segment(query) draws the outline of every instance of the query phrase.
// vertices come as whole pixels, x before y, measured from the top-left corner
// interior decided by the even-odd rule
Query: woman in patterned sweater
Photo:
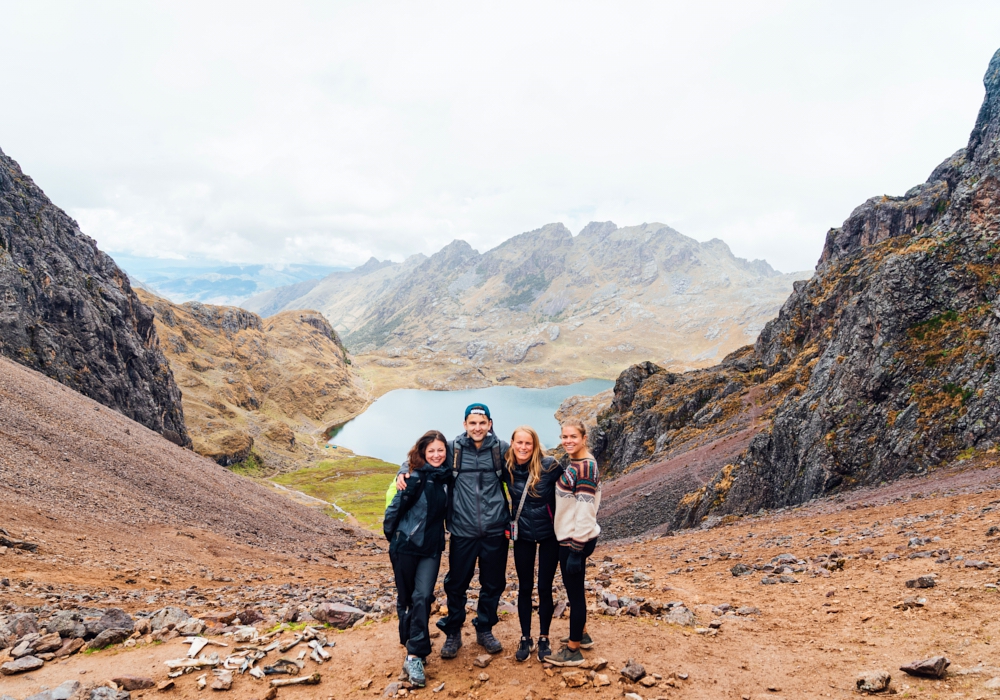
[[[556,484],[556,504],[554,527],[559,544],[559,563],[570,606],[570,631],[564,647],[557,653],[546,657],[546,661],[558,666],[579,666],[585,661],[579,649],[592,647],[593,643],[586,631],[586,617],[587,611],[584,587],[586,560],[594,551],[600,531],[597,518],[601,495],[601,485],[596,461],[587,448],[585,426],[577,420],[562,423],[561,442],[571,461]]]

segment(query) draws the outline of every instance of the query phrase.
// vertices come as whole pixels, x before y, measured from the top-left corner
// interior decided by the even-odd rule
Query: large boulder
[[[186,621],[191,617],[188,613],[181,609],[173,606],[169,606],[154,612],[149,618],[150,632],[156,632],[165,628],[171,629],[175,628],[180,624]]]
[[[100,650],[112,645],[124,642],[131,634],[130,630],[120,629],[109,629],[103,631],[99,634],[86,645],[87,650]]]
[[[43,660],[34,656],[28,655],[0,665],[0,674],[5,675],[12,675],[35,670],[41,668],[44,664]]]
[[[62,638],[67,639],[84,638],[87,633],[87,629],[84,623],[82,614],[77,611],[56,611],[44,625],[50,633],[58,633]]]
[[[23,613],[12,616],[8,622],[14,641],[18,641],[30,634],[35,634],[39,631],[37,618],[36,615],[29,613]]]
[[[89,696],[89,700],[131,700],[131,695],[128,691],[122,690],[115,690],[106,686],[101,686],[92,689]]]
[[[55,688],[43,691],[39,693],[29,696],[24,700],[71,700],[81,689],[80,681],[70,680],[63,683]]]
[[[95,637],[107,630],[116,629],[127,630],[130,634],[135,628],[135,624],[132,618],[123,610],[116,608],[109,608],[103,612],[101,616],[95,620],[87,620],[86,625],[87,637]]]
[[[360,609],[341,603],[323,602],[310,611],[312,615],[316,620],[329,624],[338,629],[347,629],[364,617],[365,613]]]

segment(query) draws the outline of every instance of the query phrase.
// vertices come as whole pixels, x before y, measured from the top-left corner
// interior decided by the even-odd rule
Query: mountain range
[[[331,274],[319,282],[277,288],[248,299],[242,306],[265,316],[284,310],[311,308],[325,314],[353,354],[372,356],[376,365],[407,369],[421,383],[438,388],[485,384],[513,376],[513,381],[545,382],[545,372],[560,378],[613,376],[638,359],[656,358],[661,364],[683,369],[707,365],[756,336],[790,292],[794,281],[808,277],[809,273],[781,274],[762,261],[737,258],[720,239],[701,243],[657,222],[622,228],[607,222],[590,224],[575,236],[559,222],[516,236],[484,254],[458,239],[431,256],[415,255],[400,263],[372,259],[358,269]]]

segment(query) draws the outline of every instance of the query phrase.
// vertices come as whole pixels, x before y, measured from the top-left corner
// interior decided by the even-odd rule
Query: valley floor
[[[905,697],[984,698],[996,695],[986,684],[1000,675],[997,583],[1000,539],[986,533],[1000,522],[1000,466],[968,463],[919,479],[914,479],[716,528],[643,541],[602,543],[593,559],[590,629],[598,645],[586,656],[607,658],[610,687],[565,688],[560,670],[543,668],[536,660],[517,665],[512,656],[518,637],[513,589],[505,594],[505,615],[496,630],[506,649],[484,670],[471,665],[479,651],[469,630],[458,660],[430,659],[428,688],[415,693],[432,697],[431,689],[445,683],[441,697],[611,697],[634,691],[642,698],[850,697],[859,672],[880,668],[892,674],[892,686]],[[333,660],[317,668],[311,661],[303,672],[319,671],[324,679],[318,687],[282,688],[280,698],[379,697],[398,673],[402,655],[391,614],[393,590],[390,565],[378,538],[360,539],[352,550],[333,553],[317,540],[295,554],[265,553],[201,531],[149,528],[115,537],[102,528],[67,531],[40,513],[22,509],[13,515],[22,536],[42,544],[37,554],[8,549],[0,555],[0,571],[11,586],[0,589],[7,612],[38,607],[118,606],[132,612],[177,604],[197,616],[257,606],[266,615],[333,598],[373,607],[372,619],[349,631],[334,633]],[[177,639],[161,644],[118,647],[49,663],[34,673],[0,678],[0,690],[19,698],[70,679],[99,681],[126,673],[166,680],[165,659],[182,657],[187,648]],[[696,616],[691,626],[667,622],[667,615],[600,614],[601,588],[620,597],[664,603],[680,602]],[[735,564],[762,565],[783,554],[792,553],[795,583],[761,584],[765,570],[734,577],[730,570]],[[939,654],[952,660],[944,680],[914,679],[897,670],[903,663]],[[631,657],[664,678],[652,688],[623,686],[617,672]],[[264,697],[266,685],[247,676],[237,676],[233,697]],[[195,674],[181,677],[170,697],[196,698]],[[936,587],[918,590],[906,588],[905,581],[936,573]],[[843,555],[843,569],[830,572],[818,564],[839,559]],[[553,638],[566,634],[567,620],[554,622]],[[899,609],[907,597],[926,599],[913,608]],[[704,633],[712,620],[722,622],[717,634]]]

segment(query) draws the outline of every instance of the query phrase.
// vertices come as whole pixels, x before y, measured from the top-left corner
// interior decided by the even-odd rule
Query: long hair
[[[529,494],[534,497],[538,496],[535,487],[541,477],[542,469],[542,460],[543,454],[539,436],[533,428],[525,425],[515,429],[512,434],[510,446],[505,456],[506,464],[513,483],[513,473],[517,462],[513,447],[514,438],[518,432],[524,432],[531,436],[533,444],[531,456],[528,463],[528,477],[526,488]]]
[[[425,456],[428,446],[436,441],[440,441],[447,447],[447,440],[441,431],[434,430],[430,430],[420,437],[416,443],[411,449],[408,454],[407,460],[410,474],[415,469],[420,468],[427,464]]]

